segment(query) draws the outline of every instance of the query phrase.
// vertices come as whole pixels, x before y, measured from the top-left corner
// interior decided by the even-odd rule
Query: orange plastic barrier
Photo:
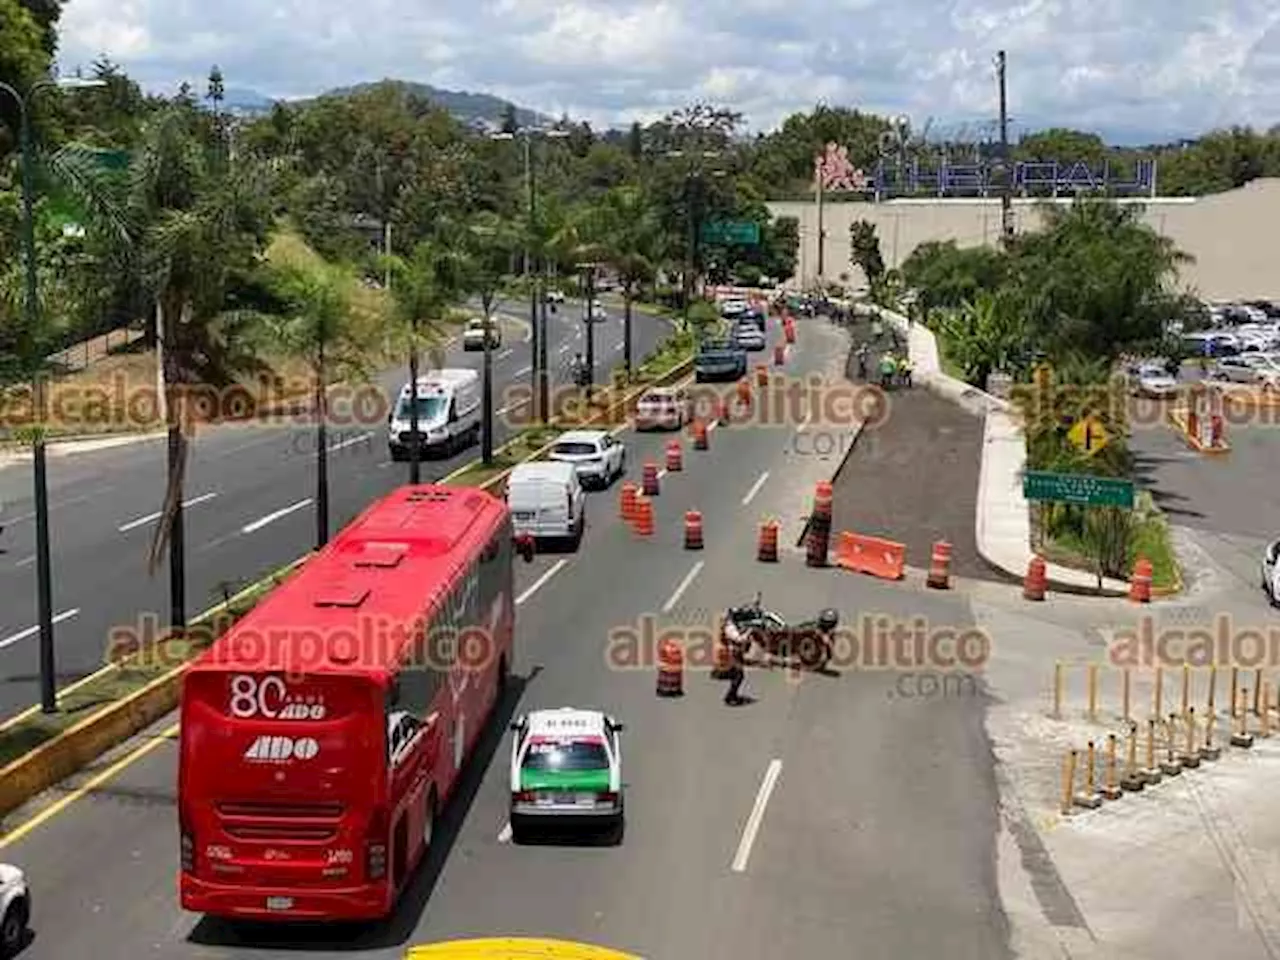
[[[620,518],[627,523],[633,523],[635,518],[636,510],[638,489],[635,483],[628,481],[623,483],[620,493]]]
[[[668,638],[661,642],[658,652],[658,665],[656,683],[656,694],[661,697],[678,697],[683,695],[684,651],[676,642]]]
[[[903,544],[880,538],[860,535],[842,531],[837,549],[836,564],[842,568],[888,580],[898,580],[904,578],[905,560],[905,548]]]
[[[1033,601],[1045,601],[1047,586],[1047,569],[1045,560],[1039,556],[1033,556],[1028,563],[1028,568],[1024,578],[1023,595],[1025,599]]]
[[[696,419],[692,425],[692,430],[695,450],[704,451],[709,449],[709,435],[706,423],[700,419]]]
[[[655,531],[655,521],[652,501],[644,495],[637,495],[633,520],[633,529],[636,535],[646,537],[653,536]]]
[[[682,448],[679,440],[672,440],[667,444],[666,451],[666,468],[669,473],[677,472],[681,472],[683,467],[682,454]]]
[[[660,492],[660,487],[658,475],[658,469],[656,463],[650,461],[644,463],[642,473],[642,492],[647,497],[651,497],[658,496]]]
[[[752,396],[751,391],[751,384],[747,379],[738,380],[736,385],[737,397],[740,404],[746,406],[750,405]]]
[[[763,388],[768,386],[769,380],[769,374],[768,367],[763,364],[756,365],[756,381],[758,386]]]
[[[684,550],[702,550],[704,547],[702,514],[698,511],[690,510],[685,513],[684,524]]]
[[[774,359],[773,361],[775,366],[783,366],[785,362],[786,349],[785,344],[780,343],[775,345],[774,350]]]

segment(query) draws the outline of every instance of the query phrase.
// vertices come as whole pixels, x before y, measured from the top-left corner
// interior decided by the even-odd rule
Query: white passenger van
[[[470,369],[442,369],[429,372],[418,378],[417,401],[419,446],[421,452],[450,454],[478,442],[481,429],[481,386],[478,372]],[[411,384],[404,384],[389,419],[388,442],[392,460],[408,460],[411,440]]]
[[[581,540],[585,526],[585,506],[586,496],[573,463],[550,461],[534,461],[519,464],[513,469],[507,480],[506,496],[513,520],[514,534],[532,536],[535,541],[555,540],[570,542],[576,550]]]

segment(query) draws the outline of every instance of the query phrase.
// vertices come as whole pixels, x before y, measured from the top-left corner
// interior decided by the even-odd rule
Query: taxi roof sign
[[[527,938],[485,938],[409,947],[404,960],[539,960],[640,960],[638,956],[603,947],[558,940]]]
[[[599,732],[605,728],[605,718],[600,712],[570,707],[563,707],[558,709],[535,711],[529,714],[528,721],[530,733],[548,733],[572,731],[585,732]]]

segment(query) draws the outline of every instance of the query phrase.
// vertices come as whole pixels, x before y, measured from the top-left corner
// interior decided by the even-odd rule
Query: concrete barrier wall
[[[1280,298],[1280,274],[1273,236],[1280,219],[1280,179],[1258,179],[1237,190],[1198,198],[1149,198],[1119,202],[1141,204],[1146,222],[1197,260],[1184,268],[1180,278],[1207,299]],[[823,204],[825,233],[823,276],[830,282],[838,282],[841,273],[846,273],[855,285],[864,283],[860,270],[849,264],[848,226],[856,220],[868,220],[876,226],[886,266],[897,267],[921,242],[953,240],[963,246],[995,243],[1000,235],[1000,202],[996,199],[904,199],[879,203],[843,202]],[[817,278],[817,211],[814,202],[769,202],[773,214],[799,218],[801,247],[796,279],[809,282]],[[1036,229],[1040,222],[1035,200],[1014,199],[1014,218],[1018,230]]]

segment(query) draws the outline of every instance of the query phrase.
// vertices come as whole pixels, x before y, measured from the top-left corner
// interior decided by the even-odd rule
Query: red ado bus
[[[503,691],[512,659],[514,552],[532,559],[532,544],[514,539],[507,505],[481,490],[425,484],[401,489],[370,507],[190,666],[182,687],[178,797],[181,853],[180,894],[183,909],[229,918],[300,920],[374,920],[388,915],[431,841],[433,825]]]

